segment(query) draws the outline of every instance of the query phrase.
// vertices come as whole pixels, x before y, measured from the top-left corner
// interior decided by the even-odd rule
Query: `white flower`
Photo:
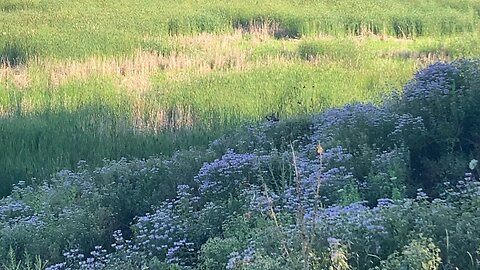
[[[470,170],[474,170],[476,167],[478,163],[478,160],[474,159],[472,159],[469,164],[469,166]]]

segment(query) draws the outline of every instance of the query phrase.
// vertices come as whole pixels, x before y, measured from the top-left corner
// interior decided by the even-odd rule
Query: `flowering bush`
[[[11,195],[0,200],[0,261],[16,265],[14,258],[26,261],[34,255],[41,262],[48,260],[48,269],[356,269],[478,269],[480,265],[480,186],[477,163],[480,153],[480,105],[480,66],[479,62],[463,60],[451,63],[437,63],[417,73],[414,79],[406,85],[402,94],[393,95],[382,105],[352,104],[309,117],[247,126],[212,142],[208,149],[181,151],[170,157],[159,157],[142,160],[106,161],[104,167],[92,169],[82,163],[76,171],[61,171],[44,181],[37,181],[33,187],[21,182],[15,186]]]
[[[406,145],[411,153],[412,170],[417,172],[414,177],[416,182],[420,184],[427,190],[441,192],[434,188],[439,188],[444,181],[460,181],[470,159],[480,154],[480,149],[477,142],[480,134],[480,122],[478,101],[480,97],[480,61],[459,60],[452,63],[436,63],[418,72],[413,80],[405,86],[403,95],[393,109],[398,113],[408,113],[415,119],[422,122],[423,135],[416,140],[406,140]]]

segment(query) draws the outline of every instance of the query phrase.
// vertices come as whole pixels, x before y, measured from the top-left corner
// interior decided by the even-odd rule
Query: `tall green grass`
[[[0,87],[0,102],[6,114],[0,117],[0,148],[2,152],[0,156],[0,196],[8,194],[12,184],[22,180],[29,182],[34,178],[43,178],[60,169],[74,169],[81,160],[95,166],[101,165],[105,159],[136,158],[145,158],[156,155],[169,155],[177,150],[187,148],[194,145],[207,145],[218,133],[213,129],[206,130],[200,126],[193,128],[178,128],[174,130],[165,129],[160,133],[134,126],[132,100],[124,94],[107,79],[95,77],[82,81],[72,81],[56,89],[46,88],[34,88],[22,90]]]
[[[64,169],[75,169],[82,160],[93,166],[102,165],[105,159],[136,158],[145,158],[157,155],[170,155],[177,150],[187,148],[193,145],[207,145],[209,141],[219,134],[212,130],[195,129],[170,131],[165,130],[160,133],[140,132],[132,127],[131,122],[103,105],[90,105],[74,111],[45,111],[27,116],[22,116],[0,119],[0,148],[3,152],[0,156],[0,194],[5,195],[9,193],[12,184],[22,180],[32,183],[32,178],[44,178],[56,171]]]
[[[342,105],[349,102],[358,101],[373,100],[385,91],[399,85],[410,77],[413,71],[412,65],[398,61],[393,63],[389,60],[369,61],[364,65],[372,65],[368,68],[362,64],[358,66],[343,66],[332,63],[326,65],[316,66],[306,63],[297,63],[289,65],[275,65],[255,69],[245,72],[220,72],[205,76],[192,77],[190,81],[156,86],[159,90],[152,93],[159,104],[165,103],[168,107],[174,104],[184,104],[192,110],[198,121],[219,121],[230,122],[229,118],[234,118],[258,120],[271,113],[276,112],[285,117],[322,110],[329,107]],[[165,91],[172,94],[163,95]]]
[[[11,184],[21,180],[29,180],[33,177],[42,178],[63,168],[74,169],[81,159],[94,166],[101,165],[104,158],[117,160],[121,157],[144,158],[154,155],[172,154],[175,150],[192,146],[205,146],[216,136],[247,121],[262,121],[266,115],[276,112],[282,118],[316,111],[354,101],[372,100],[384,91],[407,80],[413,72],[411,62],[384,60],[369,62],[369,69],[361,64],[355,68],[332,63],[318,66],[301,62],[285,65],[278,64],[270,67],[260,67],[246,72],[234,71],[215,72],[209,75],[193,75],[186,81],[160,81],[154,83],[154,89],[143,94],[128,95],[113,86],[109,79],[91,78],[86,81],[73,81],[57,88],[8,89],[0,91],[0,102],[8,112],[0,121],[0,148],[2,152],[0,159],[0,177],[2,184],[1,195],[8,194]],[[133,104],[142,104],[142,108],[136,108]]]
[[[420,1],[409,0],[405,1],[390,0],[361,2],[352,0],[338,1],[287,0],[258,2],[252,0],[231,2],[223,0],[205,1],[158,1],[146,0],[136,1],[122,0],[88,1],[16,0],[4,0],[0,5],[0,54],[3,59],[12,58],[16,54],[33,56],[69,58],[80,58],[92,55],[122,55],[131,53],[152,37],[161,39],[173,35],[193,35],[201,32],[218,33],[230,33],[236,28],[250,29],[268,25],[277,37],[296,37],[323,34],[338,36],[372,34],[401,37],[442,36],[463,32],[471,32],[478,28],[480,13],[480,2],[473,0],[463,0],[449,1],[440,0]]]

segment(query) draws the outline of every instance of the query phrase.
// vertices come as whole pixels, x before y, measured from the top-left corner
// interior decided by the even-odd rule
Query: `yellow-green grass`
[[[249,30],[263,28],[280,38],[319,35],[331,35],[335,36],[375,34],[399,37],[442,36],[464,32],[471,32],[478,28],[480,13],[480,2],[475,0],[430,0],[426,1],[408,0],[403,1],[391,0],[358,1],[354,0],[275,0],[259,1],[255,0],[233,1],[220,0],[206,1],[183,0],[181,1],[129,0],[4,0],[0,4],[0,55],[14,62],[22,62],[34,57],[83,58],[94,55],[121,55],[132,54],[138,49],[152,50],[164,53],[169,51],[168,36],[185,34],[191,35],[203,32],[216,33],[231,33],[238,29]]]

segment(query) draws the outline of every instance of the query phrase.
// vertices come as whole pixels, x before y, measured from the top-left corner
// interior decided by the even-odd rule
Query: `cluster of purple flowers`
[[[199,190],[201,194],[205,195],[222,196],[220,195],[232,194],[237,191],[237,193],[242,183],[256,182],[257,175],[260,167],[259,165],[264,157],[249,153],[243,154],[239,154],[229,150],[220,158],[210,163],[205,163],[199,171],[197,175],[194,179],[200,186]]]
[[[408,102],[421,100],[425,102],[429,102],[435,98],[444,96],[449,94],[455,90],[455,79],[460,74],[460,70],[456,66],[451,64],[452,63],[437,62],[424,69],[421,70],[416,74],[414,79],[404,87],[404,97]]]
[[[33,214],[33,209],[22,201],[18,200],[11,200],[7,201],[3,201],[3,202],[0,206],[0,221],[4,222],[9,221],[15,221],[15,219],[24,217],[29,216]]]
[[[134,242],[134,249],[139,249],[146,252],[150,256],[157,256],[166,257],[169,261],[182,264],[181,257],[193,252],[193,243],[187,240],[189,236],[189,231],[188,222],[194,220],[193,215],[195,215],[198,204],[199,198],[191,193],[193,189],[186,185],[178,185],[178,189],[177,198],[163,202],[159,208],[152,214],[148,213],[144,216],[138,217],[137,222],[133,225],[135,233]]]
[[[343,141],[348,140],[360,139],[363,136],[375,136],[384,129],[389,127],[395,119],[395,115],[386,107],[380,107],[369,103],[367,104],[355,104],[347,105],[341,108],[336,108],[330,109],[320,114],[313,116],[313,133],[310,138],[312,143],[309,146],[310,150],[314,150],[317,144],[320,143],[328,147],[332,147]],[[356,140],[357,144],[363,142]]]
[[[248,247],[241,252],[242,253],[237,252],[233,252],[229,255],[228,262],[225,268],[228,269],[237,269],[239,268],[243,269],[249,265],[247,264],[249,264],[254,261],[255,257],[255,242],[252,241],[248,246]]]
[[[407,181],[410,176],[410,152],[416,142],[425,137],[433,123],[430,118],[437,101],[465,90],[464,85],[457,85],[464,77],[459,64],[437,63],[419,72],[405,88],[402,97],[389,105],[355,104],[328,110],[312,117],[309,139],[292,141],[288,147],[271,139],[283,136],[278,123],[270,122],[246,128],[244,137],[230,141],[226,136],[211,143],[204,156],[195,155],[189,156],[192,168],[185,168],[187,158],[177,153],[170,159],[106,162],[102,168],[89,170],[81,163],[81,173],[64,170],[56,174],[48,181],[33,188],[21,183],[14,187],[12,195],[0,201],[0,242],[15,234],[39,232],[36,240],[49,232],[70,237],[62,247],[70,246],[63,254],[63,261],[46,269],[102,269],[128,262],[138,268],[144,267],[148,259],[157,258],[164,263],[190,267],[196,266],[202,246],[210,237],[225,237],[225,220],[247,214],[264,222],[246,235],[239,251],[232,252],[224,262],[227,269],[241,269],[249,266],[262,256],[274,256],[280,253],[297,252],[308,236],[317,239],[312,245],[320,253],[330,248],[344,245],[358,252],[358,257],[370,255],[379,257],[387,254],[386,247],[396,231],[392,227],[403,225],[400,214],[411,215],[408,211],[428,205],[434,207],[437,214],[456,210],[451,204],[430,199],[423,189],[418,190],[416,199],[404,199]],[[95,233],[81,223],[110,219],[112,210],[130,214],[131,238],[125,239],[120,229],[113,232],[114,241],[93,247],[84,235]],[[462,210],[478,203],[480,188],[475,184],[477,171],[472,170],[453,188],[445,193],[448,200],[466,200]],[[162,190],[160,176],[170,179],[184,177],[170,186],[177,193],[157,201],[152,199]],[[255,238],[268,237],[270,223],[274,226],[275,235],[285,239],[282,249],[271,247]],[[434,227],[431,215],[426,215],[413,219],[413,229]],[[348,185],[368,202],[343,201]],[[104,249],[105,244],[111,245],[111,250]],[[231,146],[229,150],[217,148]],[[408,107],[418,111],[409,112]],[[192,170],[191,177],[186,170]],[[118,228],[110,228],[109,233]],[[75,233],[83,237],[76,238]]]
[[[389,133],[388,136],[391,139],[397,142],[403,142],[412,143],[411,140],[417,140],[425,134],[426,130],[423,118],[419,116],[415,116],[415,117],[410,114],[402,114],[397,117],[395,122],[395,126],[394,130]]]

